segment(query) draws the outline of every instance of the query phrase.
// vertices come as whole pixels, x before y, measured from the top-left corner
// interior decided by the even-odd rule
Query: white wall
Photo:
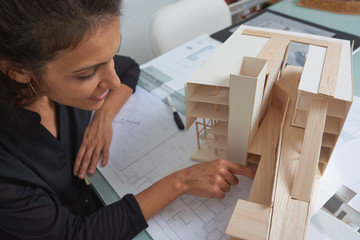
[[[140,64],[142,64],[150,60],[155,57],[151,50],[149,39],[149,29],[152,16],[157,10],[177,0],[123,0],[122,15],[120,19],[121,25],[122,40],[121,47],[119,52],[120,54],[130,56],[134,59]]]

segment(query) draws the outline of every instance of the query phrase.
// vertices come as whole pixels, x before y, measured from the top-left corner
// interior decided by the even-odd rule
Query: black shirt
[[[130,194],[126,195],[119,201],[105,207],[100,207],[99,200],[90,187],[72,174],[73,165],[85,130],[90,120],[91,112],[86,111],[59,104],[57,105],[59,128],[59,138],[55,138],[45,127],[40,124],[41,119],[39,114],[23,109],[16,109],[10,113],[6,105],[0,105],[0,239],[130,239],[147,226],[146,221],[134,196]],[[131,59],[118,56],[114,58],[116,71],[123,83],[135,89],[139,72],[138,65]]]

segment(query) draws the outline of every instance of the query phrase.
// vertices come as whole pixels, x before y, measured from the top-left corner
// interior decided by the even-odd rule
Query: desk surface
[[[297,0],[285,0],[270,7],[269,9],[301,19],[312,22],[341,31],[360,36],[360,28],[357,26],[360,19],[360,15],[346,15],[327,12],[296,6]],[[94,175],[89,178],[93,186],[97,191],[106,205],[110,204],[120,199],[118,195],[107,182],[100,172],[96,171]],[[360,68],[353,67],[354,87],[354,91],[355,95],[360,96]],[[359,52],[353,56],[353,66],[360,66],[360,52]],[[144,230],[134,239],[152,239]]]
[[[327,27],[337,30],[360,36],[360,29],[358,25],[360,21],[360,15],[355,15],[332,13],[333,12],[324,11],[308,8],[298,6],[297,3],[300,0],[284,0],[268,8],[269,9],[294,17],[318,24]]]

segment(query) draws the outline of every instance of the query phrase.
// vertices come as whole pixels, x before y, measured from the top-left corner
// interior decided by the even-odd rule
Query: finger
[[[213,179],[214,183],[213,182],[214,186],[218,186],[223,192],[227,192],[230,191],[230,186],[227,182],[223,177],[219,175],[215,175]]]
[[[237,185],[239,183],[239,179],[234,175],[232,173],[225,178],[226,182],[230,185]]]
[[[229,169],[224,167],[219,169],[218,174],[223,177],[226,182],[231,185],[235,185],[238,184],[239,180],[238,179],[233,173],[228,170]]]
[[[92,175],[93,173],[94,175],[97,165],[97,164],[100,158],[101,149],[100,147],[96,147],[93,153],[91,158],[91,162],[88,170],[88,173]]]
[[[94,151],[94,147],[89,147],[86,149],[86,153],[85,153],[83,158],[81,162],[81,164],[78,176],[80,179],[84,179],[92,157]]]
[[[108,162],[109,158],[109,152],[110,144],[106,143],[104,146],[102,154],[102,159],[101,164],[102,166],[106,166]]]
[[[229,170],[234,174],[239,174],[250,178],[254,178],[256,173],[256,171],[252,170],[252,169],[240,164],[232,162],[229,162]]]
[[[225,192],[218,186],[214,186],[211,191],[210,196],[210,198],[214,198],[221,199],[225,197]]]

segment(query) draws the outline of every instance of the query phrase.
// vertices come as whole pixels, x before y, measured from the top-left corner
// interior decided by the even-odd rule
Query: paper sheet
[[[120,197],[127,193],[137,193],[145,189],[163,177],[179,169],[198,163],[189,159],[197,147],[196,136],[194,126],[187,131],[177,131],[170,108],[158,99],[164,100],[166,96],[170,95],[178,111],[184,113],[184,83],[206,60],[221,43],[211,38],[207,35],[204,35],[167,53],[160,58],[155,59],[141,66],[142,72],[137,90],[120,112],[113,122],[114,134],[110,150],[110,162],[105,168],[98,168]],[[198,198],[191,196],[182,196],[149,221],[149,226],[147,230],[154,239],[200,239],[219,240],[229,238],[224,234],[238,198],[247,199],[253,180],[239,175],[240,184],[233,187],[223,200]]]
[[[125,193],[138,193],[134,185],[138,181],[136,173],[133,169],[139,159],[160,144],[179,131],[174,121],[172,112],[169,106],[161,102],[158,98],[138,87],[136,91],[130,98],[113,121],[113,136],[110,148],[110,156],[109,163],[104,167],[97,167],[107,180],[113,187],[117,193],[121,196]]]

